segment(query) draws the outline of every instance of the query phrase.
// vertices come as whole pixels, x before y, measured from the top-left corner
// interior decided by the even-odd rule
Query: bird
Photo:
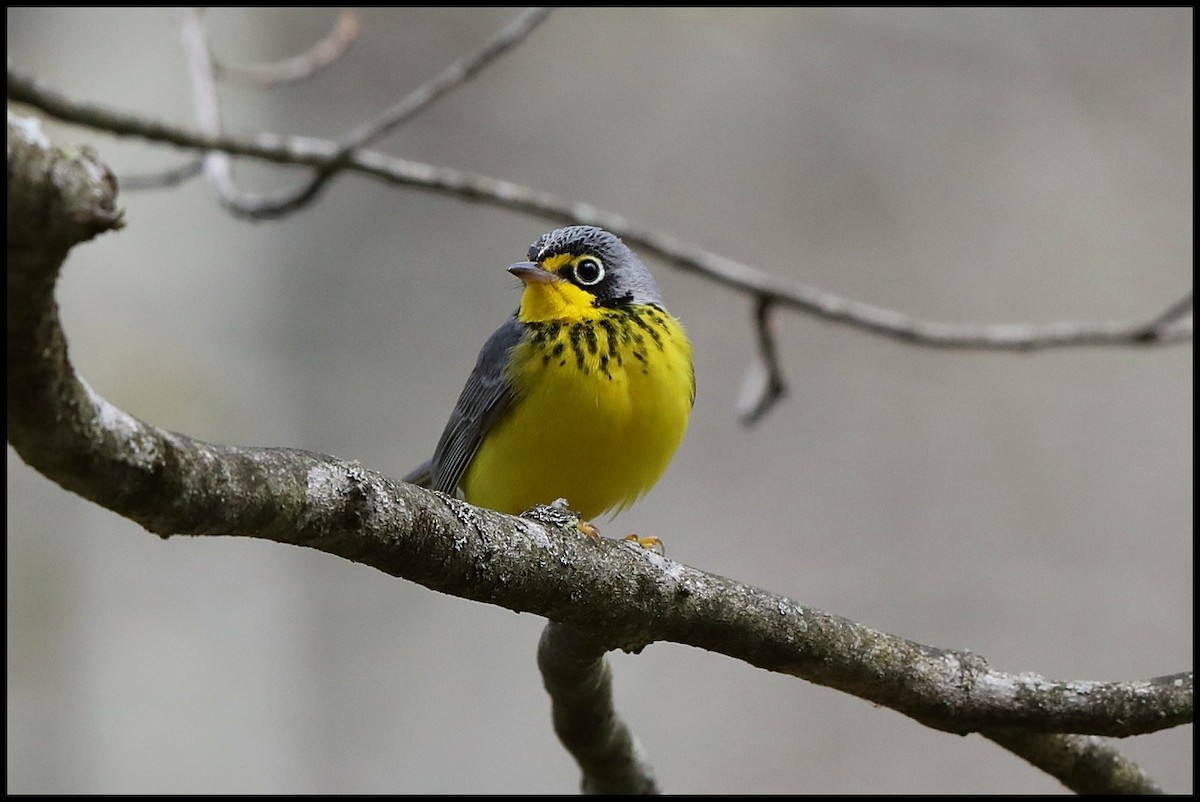
[[[617,235],[595,226],[573,225],[545,233],[530,245],[525,259],[506,268],[524,284],[518,309],[486,340],[430,459],[407,475],[405,481],[460,497],[468,503],[515,516],[541,505],[565,505],[580,518],[579,529],[597,540],[600,534],[591,521],[606,514],[614,516],[648,492],[663,475],[685,435],[696,392],[691,343],[680,321],[668,312],[650,270]],[[661,543],[658,539],[628,536],[648,549]]]

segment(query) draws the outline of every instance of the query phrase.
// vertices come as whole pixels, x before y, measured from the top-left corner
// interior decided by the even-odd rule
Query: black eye
[[[605,274],[604,268],[598,260],[589,257],[581,259],[574,265],[573,270],[576,281],[581,285],[590,286],[597,284],[602,280]]]

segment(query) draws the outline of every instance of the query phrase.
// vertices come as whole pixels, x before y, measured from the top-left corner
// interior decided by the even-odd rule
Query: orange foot
[[[633,534],[625,536],[624,540],[636,543],[644,549],[657,551],[660,555],[665,556],[665,545],[659,538],[652,536],[644,537]]]
[[[591,523],[587,521],[580,520],[576,523],[576,527],[581,533],[598,542],[601,538],[599,529]]]

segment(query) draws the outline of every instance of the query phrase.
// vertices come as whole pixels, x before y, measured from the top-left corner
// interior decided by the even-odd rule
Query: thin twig
[[[193,158],[177,167],[168,169],[161,172],[123,176],[120,180],[121,190],[132,191],[174,187],[202,173],[204,169],[205,157]]]
[[[550,16],[553,9],[546,7],[533,7],[524,11],[515,19],[499,30],[477,50],[462,57],[395,104],[377,115],[374,119],[358,126],[339,141],[341,154],[347,154],[377,140],[430,106],[435,101],[470,80],[486,67],[521,43]]]
[[[184,51],[192,84],[194,116],[200,129],[209,135],[220,136],[223,130],[211,52],[200,19],[200,10],[194,7],[176,8]],[[239,194],[233,175],[232,159],[229,154],[220,152],[208,152],[204,159],[204,170],[223,205],[231,209],[237,207]]]
[[[1189,291],[1180,299],[1171,305],[1149,324],[1145,337],[1151,340],[1161,337],[1168,331],[1175,322],[1192,312],[1193,306],[1193,291]]]
[[[315,43],[308,51],[277,62],[262,64],[234,64],[213,60],[216,77],[220,79],[263,88],[270,88],[282,83],[306,79],[340,59],[356,40],[361,29],[361,21],[357,14],[349,10],[341,10],[332,31],[324,38]]]
[[[752,425],[760,420],[770,409],[787,395],[787,385],[779,359],[772,316],[773,302],[764,296],[755,296],[754,318],[757,346],[757,359],[751,364],[743,381],[743,389],[737,405],[737,414],[744,425]]]

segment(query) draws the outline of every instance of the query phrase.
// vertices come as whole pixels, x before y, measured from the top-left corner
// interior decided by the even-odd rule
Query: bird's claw
[[[625,541],[634,542],[642,548],[655,551],[665,557],[665,545],[662,540],[657,537],[651,536],[640,536],[636,534],[629,534],[624,539]]]

